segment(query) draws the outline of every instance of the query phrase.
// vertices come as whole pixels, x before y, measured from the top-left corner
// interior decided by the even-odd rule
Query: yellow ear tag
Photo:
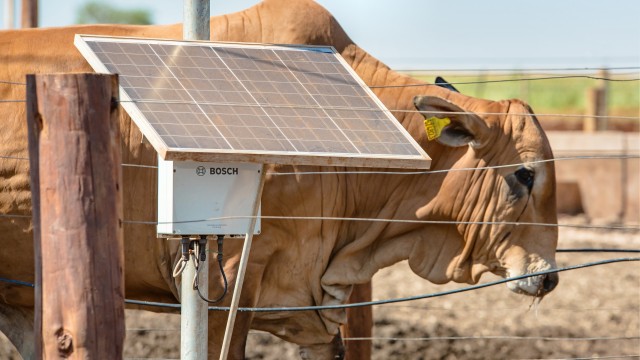
[[[446,126],[452,122],[448,117],[443,118],[431,117],[424,120],[425,128],[427,134],[428,140],[432,140],[436,139],[441,136],[442,129]]]

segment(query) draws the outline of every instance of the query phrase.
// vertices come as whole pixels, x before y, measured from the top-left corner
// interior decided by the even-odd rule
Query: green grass
[[[527,101],[537,113],[586,114],[586,107],[587,89],[598,86],[599,80],[578,78],[504,82],[469,84],[461,84],[465,82],[491,81],[498,80],[564,76],[558,75],[513,74],[505,75],[496,74],[478,76],[438,74],[434,72],[433,74],[408,74],[424,81],[433,82],[436,75],[441,75],[463,93],[471,96],[496,100],[518,98]],[[631,81],[619,82],[607,81],[608,91],[608,115],[625,116],[640,116],[640,81]],[[610,78],[624,78],[625,75],[618,75],[612,74]],[[626,78],[637,78],[638,76],[626,76]]]

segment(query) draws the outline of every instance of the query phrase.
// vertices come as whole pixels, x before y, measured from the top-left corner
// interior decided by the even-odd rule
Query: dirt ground
[[[532,304],[531,299],[511,293],[502,285],[475,291],[431,299],[374,307],[373,359],[560,359],[609,358],[640,359],[640,262],[626,262],[571,271],[562,273],[560,285],[539,304]],[[125,357],[131,359],[179,359],[179,316],[128,310]],[[385,299],[432,293],[462,287],[458,284],[440,285],[430,284],[413,274],[404,262],[380,271],[374,278],[374,299]],[[640,233],[561,228],[559,248],[606,247],[640,249]],[[297,359],[297,348],[265,333],[251,332],[246,352],[249,359]],[[560,267],[607,259],[626,257],[640,257],[640,254],[572,253],[558,253],[557,260]],[[0,359],[18,359],[17,354],[3,337],[0,341]],[[569,218],[560,222],[582,222],[580,218]],[[493,276],[484,276],[483,281],[488,282],[498,278]]]

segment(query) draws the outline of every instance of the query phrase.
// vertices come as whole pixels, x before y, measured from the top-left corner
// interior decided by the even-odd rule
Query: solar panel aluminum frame
[[[74,43],[78,49],[95,71],[99,73],[111,73],[85,41],[96,41],[144,44],[168,44],[184,46],[244,47],[251,46],[285,50],[298,49],[302,50],[315,48],[322,49],[329,49],[337,60],[363,89],[415,150],[416,155],[384,154],[341,153],[306,152],[302,151],[283,152],[262,150],[178,148],[171,148],[165,143],[135,103],[144,101],[134,101],[121,85],[120,90],[120,102],[131,118],[158,153],[164,160],[210,162],[243,162],[272,164],[369,167],[384,168],[428,169],[432,160],[409,134],[348,64],[333,47],[327,46],[240,43],[150,39],[86,35],[76,34]]]

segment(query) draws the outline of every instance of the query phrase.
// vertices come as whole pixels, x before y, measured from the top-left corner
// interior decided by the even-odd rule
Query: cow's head
[[[454,222],[458,224],[438,225],[428,236],[439,243],[441,249],[437,255],[427,254],[415,246],[408,262],[415,272],[432,281],[440,283],[450,281],[476,283],[482,273],[489,271],[507,278],[555,268],[555,251],[557,243],[557,223],[554,164],[550,161],[553,157],[548,140],[528,105],[517,99],[497,102],[475,99],[451,92],[450,97],[417,96],[414,100],[416,108],[428,119],[433,117],[451,119],[437,139],[438,145],[432,144],[434,155],[433,170],[448,169],[452,170],[441,174],[442,180],[436,196],[416,212],[417,218]],[[558,282],[558,275],[552,274],[508,283],[508,287],[515,292],[541,297],[552,290]],[[552,224],[548,226],[526,225],[528,223]],[[447,266],[442,266],[442,260],[446,261]]]

